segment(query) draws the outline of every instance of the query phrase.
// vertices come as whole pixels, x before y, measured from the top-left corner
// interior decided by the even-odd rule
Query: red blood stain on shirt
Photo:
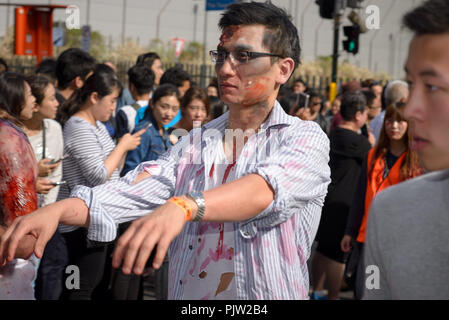
[[[29,143],[27,138],[22,131],[8,122],[0,119],[0,164],[0,203],[2,203],[0,218],[0,223],[7,226],[11,224],[17,217],[22,216],[37,210],[38,205],[36,188],[37,164],[32,147]]]

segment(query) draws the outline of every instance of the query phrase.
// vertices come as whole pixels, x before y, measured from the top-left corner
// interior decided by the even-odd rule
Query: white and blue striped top
[[[319,223],[321,210],[330,180],[329,155],[329,139],[316,123],[288,116],[277,101],[272,111],[257,133],[251,136],[244,146],[235,166],[235,180],[252,173],[261,175],[275,190],[274,200],[266,209],[250,220],[234,223],[235,259],[235,279],[238,299],[308,299],[309,278],[306,264]],[[72,192],[72,196],[81,198],[90,209],[90,222],[88,238],[95,241],[112,241],[116,235],[116,225],[149,214],[172,196],[185,194],[193,190],[204,191],[206,178],[212,167],[218,143],[222,143],[222,138],[228,123],[228,112],[201,128],[192,130],[189,137],[185,137],[157,160],[143,163],[121,179],[94,188],[78,187]],[[189,263],[195,256],[193,248],[199,232],[198,223],[189,222],[170,246],[169,299],[184,299],[184,289]],[[144,169],[152,175],[134,185],[134,180]]]
[[[63,160],[63,175],[62,180],[68,183],[61,185],[57,200],[61,200],[70,197],[71,190],[78,185],[92,187],[106,183],[108,172],[104,163],[106,159],[115,148],[115,144],[104,125],[97,120],[96,127],[81,118],[73,115],[65,124],[63,129],[64,149],[64,153],[69,156]],[[68,232],[77,229],[76,227],[60,225],[58,229],[62,232]],[[115,180],[119,178],[119,171],[115,168],[109,180]]]

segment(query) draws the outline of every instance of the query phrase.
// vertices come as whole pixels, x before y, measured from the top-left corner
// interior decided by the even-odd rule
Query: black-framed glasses
[[[210,55],[212,62],[221,64],[224,63],[228,56],[232,57],[231,60],[234,64],[246,64],[249,60],[261,57],[266,57],[266,56],[283,58],[282,56],[276,54],[259,52],[243,51],[237,50],[239,51],[234,51],[230,52],[223,50],[210,50]]]

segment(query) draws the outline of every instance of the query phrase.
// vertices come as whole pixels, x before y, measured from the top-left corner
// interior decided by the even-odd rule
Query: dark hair
[[[370,107],[371,107],[373,103],[376,98],[376,95],[370,90],[362,90],[361,92],[363,93],[365,97],[367,102],[367,106]]]
[[[13,122],[15,124],[20,126],[20,114],[26,99],[25,94],[25,86],[26,80],[23,75],[11,72],[6,72],[1,74],[0,75],[0,118]]]
[[[198,87],[193,87],[189,89],[188,89],[182,99],[181,104],[181,111],[189,105],[189,103],[195,99],[198,99],[202,101],[205,105],[207,116],[208,118],[210,114],[210,102],[209,98],[206,93],[202,88]]]
[[[390,147],[391,140],[386,133],[385,122],[388,119],[400,121],[406,121],[403,114],[404,106],[398,107],[392,106],[387,107],[384,120],[380,134],[372,160],[369,166],[368,174],[371,175],[374,167],[375,161],[379,156],[385,157]],[[407,130],[402,139],[406,148],[406,155],[400,169],[400,174],[402,179],[407,179],[412,178],[420,174],[422,171],[420,167],[417,153],[411,149],[412,135],[408,126]]]
[[[160,56],[157,53],[153,52],[147,52],[149,53],[145,53],[138,56],[136,63],[136,65],[143,64],[149,68],[151,69],[152,66],[155,60],[160,60]]]
[[[96,62],[94,58],[84,51],[78,48],[71,48],[64,51],[58,58],[56,62],[55,72],[58,83],[58,87],[61,89],[65,89],[69,86],[73,79],[79,76],[84,82],[87,76],[95,67]]]
[[[208,87],[212,86],[217,88],[218,91],[218,78],[215,76],[211,78],[209,83]]]
[[[210,96],[209,98],[210,102],[210,106],[212,111],[212,115],[211,119],[215,119],[219,117],[224,114],[227,110],[227,106],[222,102],[220,98],[214,96]]]
[[[168,83],[176,86],[177,87],[182,87],[184,81],[191,81],[191,77],[189,73],[184,70],[180,67],[179,66],[175,66],[170,68],[165,71],[160,80],[160,84],[166,84]]]
[[[284,10],[274,5],[270,2],[263,3],[259,2],[251,2],[249,3],[235,3],[228,6],[222,16],[219,22],[219,27],[222,31],[226,28],[231,26],[246,25],[251,25],[258,24],[266,27],[266,31],[263,40],[263,45],[272,53],[280,55],[285,58],[289,57],[293,59],[295,63],[294,69],[300,64],[300,57],[301,51],[298,33],[296,28],[291,21],[290,18]]]
[[[417,36],[425,34],[441,34],[449,32],[449,4],[447,0],[429,0],[407,13],[403,18],[403,25],[415,33]]]
[[[47,86],[51,84],[49,80],[46,77],[33,75],[26,78],[26,80],[31,88],[32,93],[36,100],[36,102],[39,106],[41,104],[45,97],[45,90]]]
[[[174,96],[177,98],[179,102],[181,102],[181,98],[180,93],[177,87],[172,84],[167,83],[165,84],[159,85],[155,91],[153,93],[152,97],[150,101],[151,105],[155,105],[160,99],[166,96]],[[150,105],[145,111],[144,119],[145,118],[146,118],[153,108]]]
[[[364,94],[360,91],[351,91],[344,94],[341,102],[340,113],[344,121],[352,121],[354,118],[357,112],[364,112],[367,106],[366,101]]]
[[[154,80],[155,76],[151,69],[144,65],[140,64],[141,65],[136,65],[130,68],[128,71],[129,82],[134,86],[140,96],[141,95],[146,94],[151,92],[154,84]]]
[[[2,65],[4,70],[1,70],[1,67],[0,70],[0,74],[4,72],[7,72],[8,70],[8,66],[6,62],[3,58],[0,58],[0,65]]]
[[[53,83],[55,83],[56,79],[56,73],[55,73],[57,61],[56,60],[48,58],[43,60],[42,61],[38,66],[35,72],[36,75],[43,76]]]
[[[293,84],[298,82],[302,83],[305,87],[307,87],[306,82],[301,78],[296,78],[293,82]]]
[[[113,69],[104,64],[98,64],[94,69],[93,73],[85,82],[82,88],[81,88],[74,93],[69,100],[64,103],[59,109],[59,113],[57,119],[60,123],[63,126],[68,119],[81,109],[84,103],[85,103],[92,93],[97,92],[100,99],[112,93],[116,87],[119,91],[119,95],[121,94],[122,86]]]

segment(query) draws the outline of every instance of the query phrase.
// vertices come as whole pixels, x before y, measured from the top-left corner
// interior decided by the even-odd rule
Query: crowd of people
[[[120,300],[143,300],[144,282],[149,274],[154,277],[156,299],[338,299],[343,286],[353,287],[355,299],[440,298],[449,298],[449,292],[441,276],[447,268],[447,250],[441,236],[446,234],[448,147],[449,5],[445,0],[429,0],[406,15],[403,24],[414,33],[406,66],[407,82],[397,78],[383,85],[372,79],[342,83],[336,97],[320,95],[303,80],[291,77],[300,62],[301,49],[298,33],[285,11],[270,3],[237,3],[229,5],[217,24],[222,32],[217,49],[209,52],[218,76],[201,89],[179,65],[163,71],[161,59],[156,52],[143,53],[128,71],[128,84],[120,83],[114,63],[98,63],[93,56],[75,47],[62,52],[56,60],[45,59],[31,76],[10,72],[4,59],[0,63],[0,299],[75,300],[107,299]],[[380,270],[380,286],[366,286],[366,267],[374,265]],[[78,288],[66,286],[66,266],[77,266],[80,277]]]

